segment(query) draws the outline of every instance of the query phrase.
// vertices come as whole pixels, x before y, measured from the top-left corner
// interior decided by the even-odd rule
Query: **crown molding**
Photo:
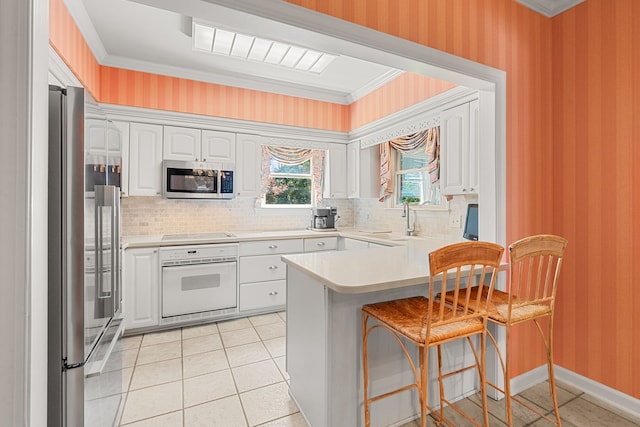
[[[235,73],[228,73],[221,71],[202,71],[172,66],[110,55],[106,55],[102,65],[162,75],[173,76],[203,82],[278,94],[310,99],[332,103],[346,105],[350,103],[348,95],[337,91],[302,86],[298,84],[276,81],[269,79]]]
[[[281,141],[299,141],[302,145],[302,140],[312,144],[341,143],[345,144],[349,142],[348,136],[346,132],[331,131],[252,121],[200,115],[117,105],[101,103],[100,107],[110,120],[115,120],[177,126],[191,127],[239,133],[260,135],[276,145],[286,145]]]
[[[98,62],[101,63],[107,55],[106,50],[87,12],[82,0],[63,0],[71,16],[78,27],[86,42]]]
[[[469,101],[478,97],[476,90],[458,86],[407,108],[361,127],[349,133],[349,137],[351,142],[359,140],[362,148],[376,145],[394,138],[417,132],[440,124],[440,113],[443,109]]]
[[[347,103],[350,104],[362,98],[377,89],[382,87],[405,72],[401,70],[397,70],[393,69],[384,74],[383,75],[357,90],[353,92],[347,96]]]
[[[552,17],[565,11],[585,1],[586,0],[515,0],[518,2],[535,11],[548,17]]]
[[[97,61],[102,65],[155,74],[173,76],[198,81],[265,92],[272,93],[344,105],[348,105],[363,97],[394,79],[404,71],[393,70],[353,92],[347,93],[335,90],[318,88],[253,76],[226,72],[221,70],[205,71],[200,71],[188,68],[177,67],[108,54],[87,12],[82,0],[63,0],[68,10]]]
[[[73,73],[50,44],[49,46],[48,55],[48,69],[50,74],[59,82],[64,86],[74,86],[81,87],[82,85],[78,78]]]

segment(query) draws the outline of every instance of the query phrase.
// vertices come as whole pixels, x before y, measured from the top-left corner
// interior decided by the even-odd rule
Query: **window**
[[[423,149],[419,149],[412,153],[405,153],[395,150],[396,160],[397,164],[396,173],[395,203],[397,206],[407,202],[411,204],[427,206],[441,206],[441,196],[438,182],[432,183],[431,176],[428,169],[429,160],[427,155]]]
[[[322,182],[325,152],[324,150],[305,148],[297,148],[274,146],[263,146],[262,155],[262,207],[311,207],[322,200]]]
[[[312,198],[312,174],[311,159],[308,159],[298,164],[285,164],[271,157],[269,163],[269,179],[264,199],[264,205],[299,205],[310,206]]]

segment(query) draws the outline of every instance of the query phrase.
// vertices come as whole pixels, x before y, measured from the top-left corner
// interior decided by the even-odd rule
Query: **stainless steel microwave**
[[[166,160],[163,163],[163,175],[162,194],[164,198],[195,199],[232,199],[234,195],[234,165],[230,163],[216,162],[197,162]]]

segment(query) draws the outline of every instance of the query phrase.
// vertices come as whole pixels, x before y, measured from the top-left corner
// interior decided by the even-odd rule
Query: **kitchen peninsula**
[[[365,304],[419,295],[428,296],[429,269],[428,253],[451,242],[433,239],[409,239],[406,246],[350,251],[346,253],[329,252],[282,256],[287,266],[287,371],[290,376],[290,392],[311,427],[348,426],[364,426],[362,403],[363,395],[361,333],[361,306]],[[375,395],[412,382],[413,374],[398,345],[389,334],[374,333],[369,341],[368,351],[371,370],[371,393]],[[419,413],[419,402],[414,389],[381,400],[371,406],[372,426],[400,425],[417,417]],[[444,369],[465,366],[472,362],[472,352],[461,340],[443,346]],[[448,397],[453,399],[475,393],[475,377],[473,371],[449,378],[445,386]],[[437,402],[437,380],[429,390],[430,405]],[[430,377],[435,378],[435,363],[430,370]],[[417,361],[417,351],[412,351],[412,357]]]

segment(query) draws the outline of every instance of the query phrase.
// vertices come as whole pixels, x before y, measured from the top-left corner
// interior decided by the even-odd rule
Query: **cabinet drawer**
[[[265,255],[261,256],[240,257],[240,283],[261,282],[283,279],[286,277],[286,265],[282,261],[280,255]]]
[[[239,256],[252,255],[284,254],[291,253],[299,253],[303,252],[303,243],[301,239],[284,239],[280,240],[271,240],[248,242],[241,242],[239,246]]]
[[[304,252],[324,251],[329,250],[337,250],[337,237],[323,237],[321,238],[310,238],[304,239]]]
[[[250,310],[275,306],[281,306],[286,304],[286,281],[284,280],[255,283],[248,283],[240,286],[240,311]]]

